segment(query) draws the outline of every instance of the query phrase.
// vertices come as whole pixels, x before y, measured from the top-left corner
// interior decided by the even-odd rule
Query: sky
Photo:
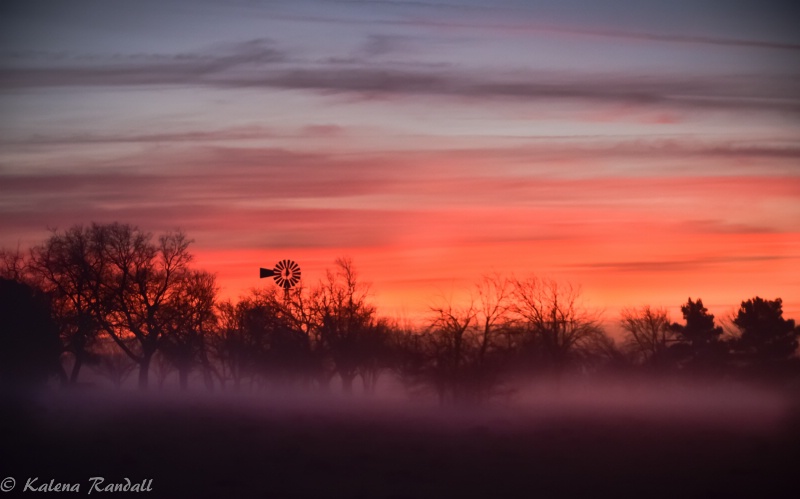
[[[681,0],[663,1],[316,0],[211,2],[206,0],[50,1],[4,1],[0,9],[0,246],[13,249],[41,243],[53,228],[118,221],[157,233],[181,228],[193,239],[197,266],[216,273],[222,297],[236,298],[251,288],[275,285],[258,279],[258,269],[288,258],[299,262],[306,284],[315,284],[339,256],[350,256],[383,315],[418,318],[442,297],[461,296],[484,274],[540,275],[580,285],[587,306],[614,318],[622,306],[666,306],[676,321],[688,297],[699,298],[720,318],[750,297],[783,298],[785,315],[800,319],[800,9],[790,2]]]

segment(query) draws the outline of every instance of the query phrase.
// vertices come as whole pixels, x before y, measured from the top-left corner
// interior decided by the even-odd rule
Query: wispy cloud
[[[800,51],[800,43],[795,39],[765,39],[716,36],[686,32],[673,33],[656,30],[648,31],[562,23],[544,23],[534,21],[536,9],[517,9],[499,5],[461,5],[431,2],[339,2],[368,4],[378,7],[404,7],[419,14],[420,9],[432,9],[452,12],[456,11],[462,14],[456,21],[445,16],[405,15],[385,14],[381,17],[376,16],[369,19],[339,15],[276,13],[275,18],[292,21],[354,25],[420,27],[435,30],[460,30],[471,33],[480,32],[528,34],[549,34],[618,39],[622,40],[737,47],[745,47],[770,50]]]
[[[171,55],[151,54],[98,57],[87,60],[77,60],[57,55],[36,64],[15,64],[13,59],[5,59],[0,74],[0,87],[6,90],[43,87],[100,86],[197,86],[223,89],[242,88],[286,89],[333,93],[355,94],[362,97],[385,95],[403,96],[434,95],[472,99],[567,100],[661,106],[693,109],[708,108],[800,112],[799,87],[796,76],[765,78],[761,76],[689,77],[676,76],[656,78],[634,74],[557,73],[540,71],[518,70],[511,75],[425,66],[406,68],[361,61],[316,63],[290,57],[269,40],[258,39],[216,48],[210,51]],[[391,50],[394,38],[382,38],[374,43],[385,46],[371,49],[381,51]]]
[[[617,272],[656,273],[667,273],[679,271],[695,271],[704,270],[711,266],[726,266],[732,264],[738,264],[756,262],[767,262],[793,260],[800,260],[800,253],[792,256],[770,255],[726,256],[681,260],[627,261],[591,263],[570,266],[573,268],[590,269]]]
[[[240,178],[272,176],[271,185],[280,188],[280,196],[306,195],[311,185],[330,185],[328,196],[354,194],[354,188],[370,182],[383,189],[380,193],[414,193],[457,192],[474,187],[483,196],[507,189],[525,189],[540,186],[546,191],[560,185],[583,182],[607,189],[634,189],[645,181],[675,192],[710,183],[717,188],[739,185],[740,178],[750,178],[755,192],[793,192],[800,195],[800,180],[796,166],[800,151],[791,141],[768,143],[731,140],[700,140],[687,137],[649,138],[611,137],[506,137],[496,145],[471,144],[475,139],[469,136],[443,144],[434,136],[423,140],[416,138],[416,147],[408,150],[359,150],[358,131],[334,124],[313,124],[289,128],[235,127],[213,130],[135,134],[87,133],[60,135],[34,135],[0,142],[5,151],[5,180],[23,172],[38,178],[88,175],[104,170],[111,161],[113,175],[131,172],[156,176],[220,177],[219,186]],[[341,144],[337,151],[325,150],[330,140]],[[97,144],[112,147],[95,158]],[[316,141],[325,146],[322,150],[303,147]],[[277,144],[273,147],[262,146],[266,139]],[[245,183],[240,186],[246,194],[252,186]],[[42,157],[43,151],[63,155]]]
[[[85,132],[65,135],[48,135],[36,134],[20,139],[4,140],[0,138],[0,143],[11,145],[28,145],[32,144],[47,145],[61,145],[65,144],[78,145],[86,145],[116,143],[154,143],[165,142],[172,143],[195,142],[209,142],[264,139],[278,136],[274,131],[258,126],[242,126],[224,129],[171,132],[102,134]]]
[[[677,234],[718,233],[767,233],[798,229],[797,223],[787,219],[772,220],[758,214],[758,207],[767,202],[788,202],[800,195],[800,176],[671,175],[625,176],[603,175],[550,176],[499,164],[492,172],[479,167],[486,159],[499,156],[499,151],[437,151],[406,156],[391,153],[354,155],[295,152],[281,149],[218,147],[203,146],[175,154],[144,152],[129,167],[103,171],[92,164],[63,173],[26,171],[3,173],[0,229],[12,231],[25,227],[93,220],[99,214],[107,218],[183,226],[206,231],[255,230],[278,231],[296,244],[310,244],[311,234],[325,245],[347,233],[352,240],[377,242],[406,237],[417,242],[439,237],[454,237],[463,240],[499,241],[573,237],[656,217],[668,218],[659,225]],[[586,157],[597,157],[597,151],[579,151]],[[642,158],[653,150],[641,148]],[[293,229],[280,225],[288,220]]]
[[[616,300],[653,295],[663,304],[665,286],[683,293],[696,281],[718,291],[717,300],[729,300],[756,280],[774,282],[776,296],[796,287],[800,200],[800,67],[792,57],[800,52],[800,38],[784,16],[776,20],[775,7],[731,4],[723,17],[704,3],[645,2],[633,9],[614,0],[619,16],[594,3],[569,0],[466,2],[452,0],[240,2],[222,7],[210,2],[146,0],[121,6],[78,0],[44,10],[21,4],[0,21],[0,105],[0,245],[41,241],[48,227],[64,228],[76,223],[123,221],[154,231],[182,227],[197,241],[198,254],[215,252],[238,269],[242,289],[253,284],[254,262],[276,248],[292,248],[292,257],[330,261],[335,254],[350,253],[362,258],[376,281],[471,280],[478,264],[489,262],[512,272],[564,272]],[[765,9],[769,15],[748,17],[742,13]]]
[[[118,85],[132,86],[141,85],[180,85],[209,83],[207,79],[241,66],[268,65],[287,61],[287,53],[276,48],[275,43],[268,39],[253,39],[245,42],[219,45],[205,51],[170,54],[73,54],[37,52],[33,54],[21,53],[7,53],[0,57],[0,88]]]
[[[403,35],[370,34],[356,55],[360,55],[367,58],[387,55],[399,52],[406,53],[414,47],[419,47],[420,41],[411,36]]]

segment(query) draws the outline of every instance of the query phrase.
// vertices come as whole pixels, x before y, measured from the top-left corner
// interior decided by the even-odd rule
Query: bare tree
[[[440,401],[443,401],[444,389],[439,389],[433,383],[432,368],[434,357],[429,355],[428,343],[429,335],[426,331],[421,330],[417,324],[407,321],[404,323],[395,325],[390,332],[390,346],[393,358],[392,363],[395,373],[408,391],[415,393],[426,390],[432,384],[440,396]]]
[[[279,381],[284,382],[307,378],[309,374],[315,371],[315,364],[311,349],[310,338],[293,315],[292,304],[284,301],[283,294],[273,288],[264,290],[254,290],[240,299],[238,303],[224,302],[217,307],[219,314],[219,330],[210,344],[221,365],[220,379],[231,379],[238,390],[245,379],[249,379],[251,388],[255,382]]]
[[[474,301],[470,299],[464,306],[455,306],[452,299],[448,299],[442,304],[431,307],[432,316],[426,337],[424,339],[432,362],[429,377],[439,396],[440,402],[444,402],[449,395],[454,401],[462,401],[466,395],[470,376],[468,372],[479,348],[476,331],[477,310]]]
[[[300,322],[296,320],[291,301],[287,301],[283,298],[283,294],[272,288],[267,291],[256,292],[253,296],[257,297],[255,315],[248,316],[250,321],[254,321],[261,329],[262,344],[260,361],[263,372],[272,379],[283,383],[292,382],[301,378],[305,379],[315,367],[312,356],[310,339],[306,331],[301,326]]]
[[[84,363],[93,359],[91,348],[101,330],[101,325],[98,319],[103,281],[107,274],[108,263],[97,243],[96,236],[97,226],[85,227],[77,225],[70,228],[61,233],[55,232],[41,245],[35,247],[31,250],[28,268],[31,276],[51,298],[65,351],[71,353],[74,359],[69,380],[74,384]]]
[[[360,281],[350,258],[340,258],[335,261],[337,270],[327,272],[327,276],[314,295],[315,306],[319,327],[319,338],[323,347],[332,360],[337,374],[341,378],[343,390],[349,394],[352,390],[352,382],[358,373],[375,353],[372,349],[376,335],[382,334],[376,322],[376,308],[368,302],[369,286]]]
[[[605,336],[598,317],[579,305],[580,289],[568,284],[560,284],[556,281],[538,278],[533,276],[523,280],[516,279],[514,283],[513,300],[513,309],[518,318],[522,331],[521,348],[560,374],[569,362],[580,357],[585,350],[592,347],[601,338]]]
[[[212,368],[208,359],[206,337],[216,329],[215,301],[217,289],[214,275],[204,271],[192,270],[183,274],[180,289],[167,304],[166,314],[171,320],[165,323],[160,347],[163,354],[178,370],[180,387],[183,391],[187,389],[189,372],[198,364],[202,367],[206,386],[210,389],[213,384],[210,372]]]
[[[26,282],[29,276],[26,270],[27,264],[25,256],[18,246],[14,251],[4,248],[0,248],[0,278],[22,282]]]
[[[497,347],[500,334],[504,332],[508,333],[511,322],[513,283],[510,279],[496,273],[491,275],[484,275],[476,285],[477,302],[476,307],[478,312],[476,317],[480,331],[478,359],[480,363],[485,363],[487,356],[493,348]]]
[[[365,393],[374,393],[379,378],[383,370],[390,365],[390,341],[392,324],[386,319],[382,318],[378,318],[367,328],[366,333],[362,337],[360,347],[362,351],[361,360],[357,369],[357,373],[361,379]]]
[[[626,308],[621,311],[621,326],[626,332],[624,345],[627,350],[642,363],[658,366],[663,366],[667,359],[669,347],[676,341],[676,333],[670,326],[668,314],[665,309],[644,306],[639,308]]]
[[[243,328],[240,325],[240,318],[237,305],[228,300],[217,304],[218,328],[210,343],[210,347],[214,356],[218,361],[220,368],[221,382],[224,390],[228,378],[232,381],[236,390],[240,388],[247,371],[247,359],[248,351],[246,346]]]
[[[147,388],[150,362],[159,345],[160,338],[166,332],[175,309],[170,303],[179,299],[192,256],[187,249],[191,242],[182,232],[168,233],[159,237],[157,243],[153,243],[151,234],[143,232],[133,226],[116,224],[97,226],[97,237],[109,267],[109,276],[104,281],[104,296],[103,307],[99,315],[105,331],[139,366],[139,388]],[[126,341],[131,335],[138,344],[136,349],[129,347]]]

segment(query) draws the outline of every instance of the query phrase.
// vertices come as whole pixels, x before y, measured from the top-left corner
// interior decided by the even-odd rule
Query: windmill
[[[277,263],[273,269],[260,268],[260,278],[272,277],[275,281],[277,285],[283,288],[285,293],[285,301],[289,303],[289,290],[295,286],[299,282],[301,275],[301,271],[299,265],[295,262],[291,260],[282,260]]]

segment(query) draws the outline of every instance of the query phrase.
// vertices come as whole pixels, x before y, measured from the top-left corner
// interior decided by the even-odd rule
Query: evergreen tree
[[[743,302],[733,322],[741,331],[741,336],[734,341],[733,345],[734,349],[750,357],[753,362],[761,364],[785,361],[794,355],[798,347],[798,338],[800,331],[795,326],[795,320],[783,319],[782,300],[778,298],[774,300],[765,300],[757,296],[752,299]]]

